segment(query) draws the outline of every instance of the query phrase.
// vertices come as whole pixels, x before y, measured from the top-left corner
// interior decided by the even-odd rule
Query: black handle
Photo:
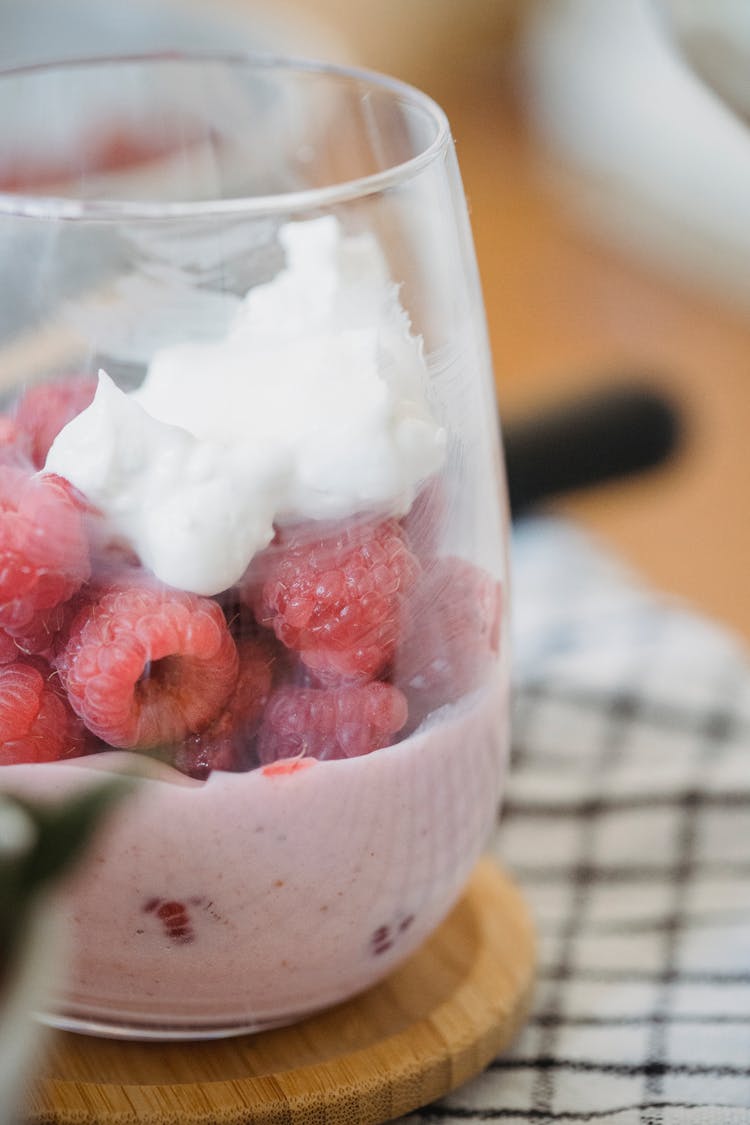
[[[505,449],[511,512],[514,519],[548,498],[654,468],[667,460],[679,444],[684,429],[676,407],[659,392],[640,386],[619,384],[558,405],[507,426],[505,432]]]

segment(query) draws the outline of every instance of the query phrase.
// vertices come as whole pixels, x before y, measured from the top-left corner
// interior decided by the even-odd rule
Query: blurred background
[[[750,525],[744,514],[750,474],[750,213],[750,142],[745,126],[695,74],[672,39],[663,11],[647,0],[350,0],[205,0],[65,0],[0,0],[0,60],[4,65],[91,54],[202,47],[300,54],[370,66],[414,83],[442,102],[452,124],[469,204],[485,298],[501,413],[507,426],[567,397],[631,378],[665,392],[685,415],[685,445],[666,467],[561,499],[553,505],[602,537],[658,587],[678,595],[750,638],[750,594],[745,579],[750,562]],[[726,76],[736,61],[714,30],[697,28],[695,40]],[[0,186],[12,186],[30,172],[0,166]],[[749,8],[734,12],[748,33]],[[54,180],[41,161],[33,173]],[[738,84],[747,83],[746,68],[738,66]]]

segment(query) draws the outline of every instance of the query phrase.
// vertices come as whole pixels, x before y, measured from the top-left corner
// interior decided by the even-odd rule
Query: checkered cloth
[[[515,540],[516,712],[511,777],[494,849],[522,886],[536,918],[540,948],[538,990],[530,1021],[513,1048],[482,1075],[447,1099],[410,1116],[409,1122],[603,1122],[615,1125],[713,1125],[750,1122],[750,668],[741,646],[722,630],[642,586],[582,534],[562,522],[539,518],[520,527]]]

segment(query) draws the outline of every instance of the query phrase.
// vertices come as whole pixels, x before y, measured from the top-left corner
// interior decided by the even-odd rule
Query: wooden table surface
[[[439,93],[452,122],[470,208],[489,323],[499,401],[505,419],[570,392],[607,381],[620,371],[650,371],[686,411],[689,438],[682,456],[668,468],[646,478],[610,486],[561,502],[557,506],[603,537],[655,585],[678,595],[750,638],[750,524],[746,512],[750,471],[750,318],[722,306],[720,300],[675,282],[603,244],[572,217],[554,189],[556,168],[533,135],[503,80],[491,76]]]

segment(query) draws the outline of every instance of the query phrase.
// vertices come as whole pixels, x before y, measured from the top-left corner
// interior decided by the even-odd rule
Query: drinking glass
[[[431,99],[397,81],[363,71],[271,58],[160,55],[44,65],[0,74],[0,278],[0,384],[4,398],[0,454],[0,788],[42,799],[90,787],[108,770],[137,774],[137,792],[114,816],[63,898],[74,952],[68,975],[44,1018],[65,1028],[126,1038],[213,1038],[288,1023],[368,988],[414,952],[453,907],[495,823],[506,757],[508,716],[507,519],[491,367],[467,212],[448,123]]]

